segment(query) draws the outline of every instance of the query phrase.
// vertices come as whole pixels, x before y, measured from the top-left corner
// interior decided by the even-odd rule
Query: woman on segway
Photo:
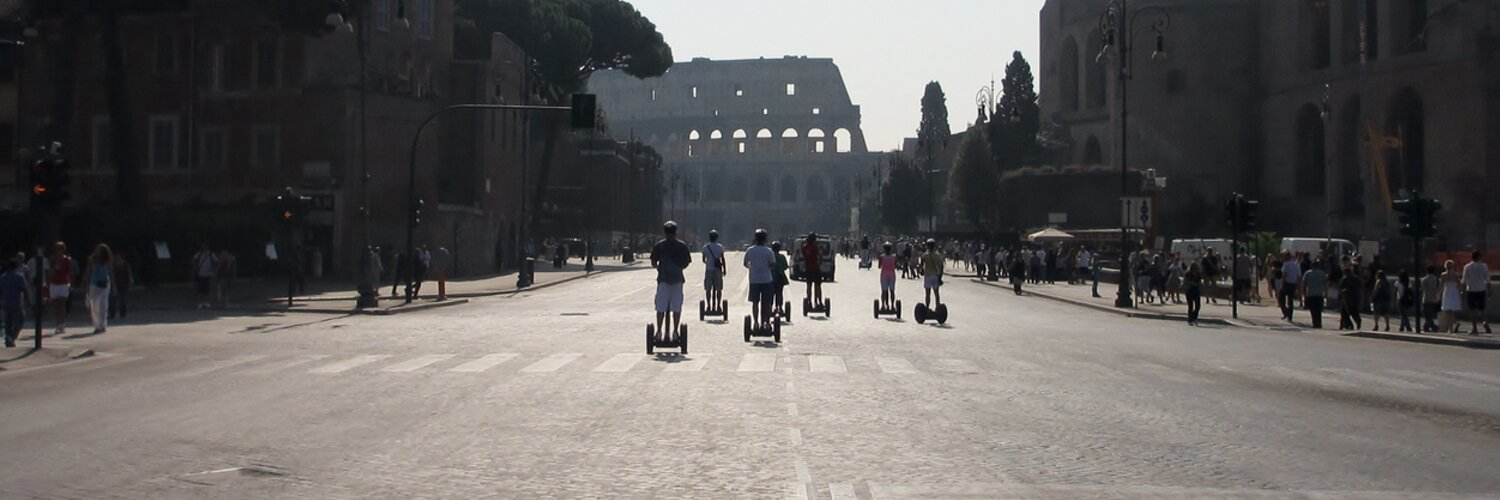
[[[772,250],[775,257],[775,262],[772,267],[772,274],[774,289],[774,299],[772,305],[772,309],[778,312],[787,319],[790,320],[790,310],[783,310],[783,293],[784,289],[789,283],[787,272],[790,266],[786,256],[782,251],[783,249],[781,241],[775,241],[772,245]]]

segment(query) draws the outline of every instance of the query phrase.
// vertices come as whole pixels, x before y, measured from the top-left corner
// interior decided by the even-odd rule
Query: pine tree
[[[1002,95],[997,105],[997,110],[987,126],[990,136],[990,148],[996,164],[1001,172],[1032,164],[1040,160],[1042,154],[1035,138],[1040,128],[1040,114],[1035,87],[1035,81],[1030,65],[1019,51],[1015,51],[1011,62],[1007,65],[1002,83]]]
[[[939,82],[931,81],[926,85],[921,102],[921,120],[917,133],[917,157],[928,163],[937,151],[946,147],[948,138],[951,136],[945,95]],[[931,169],[932,165],[924,164],[924,168]]]
[[[994,165],[984,127],[977,124],[968,130],[960,144],[948,181],[949,199],[954,200],[963,211],[967,219],[982,232],[986,231],[990,222],[998,208],[999,174]]]

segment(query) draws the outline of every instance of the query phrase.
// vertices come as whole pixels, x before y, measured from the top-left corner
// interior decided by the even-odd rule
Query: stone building
[[[1500,185],[1500,3],[1456,0],[1133,0],[1131,11],[1162,6],[1172,21],[1163,41],[1168,58],[1154,61],[1153,15],[1141,15],[1137,28],[1133,78],[1129,80],[1129,165],[1133,171],[1154,168],[1169,179],[1160,214],[1168,237],[1224,234],[1220,205],[1231,192],[1244,192],[1261,201],[1260,227],[1283,234],[1381,240],[1400,237],[1388,202],[1414,189],[1444,201],[1438,244],[1447,248],[1500,246],[1500,206],[1493,197]],[[1041,102],[1044,120],[1060,124],[1071,140],[1061,163],[1120,165],[1120,106],[1115,65],[1097,64],[1102,45],[1099,20],[1106,2],[1079,0],[1048,0],[1041,12]]]
[[[842,234],[849,232],[858,195],[875,193],[870,173],[880,155],[868,153],[860,124],[860,108],[852,103],[838,68],[830,59],[789,56],[783,58],[718,61],[701,58],[674,65],[663,77],[639,80],[619,72],[596,73],[590,82],[615,136],[635,136],[661,153],[666,170],[664,212],[698,235],[717,228],[730,243],[750,240],[753,229],[765,228],[779,239],[809,231]]]

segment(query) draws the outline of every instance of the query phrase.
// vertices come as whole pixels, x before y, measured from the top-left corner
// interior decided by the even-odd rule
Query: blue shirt
[[[755,245],[746,251],[743,260],[749,270],[749,284],[767,284],[773,282],[772,268],[775,263],[775,254],[769,247],[762,245]]]
[[[0,276],[0,305],[8,309],[17,308],[21,307],[22,299],[27,289],[27,284],[23,275],[15,271],[9,271]]]

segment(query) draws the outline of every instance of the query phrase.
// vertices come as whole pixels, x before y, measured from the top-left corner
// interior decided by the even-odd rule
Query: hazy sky
[[[628,0],[655,23],[673,49],[676,61],[694,58],[735,59],[797,55],[832,58],[840,68],[854,104],[861,105],[864,131],[870,150],[890,150],[898,148],[903,137],[913,136],[920,120],[920,99],[926,82],[937,79],[947,94],[951,126],[957,132],[976,118],[975,94],[994,77],[998,81],[1014,50],[1021,50],[1037,72],[1038,16],[1043,0]]]

